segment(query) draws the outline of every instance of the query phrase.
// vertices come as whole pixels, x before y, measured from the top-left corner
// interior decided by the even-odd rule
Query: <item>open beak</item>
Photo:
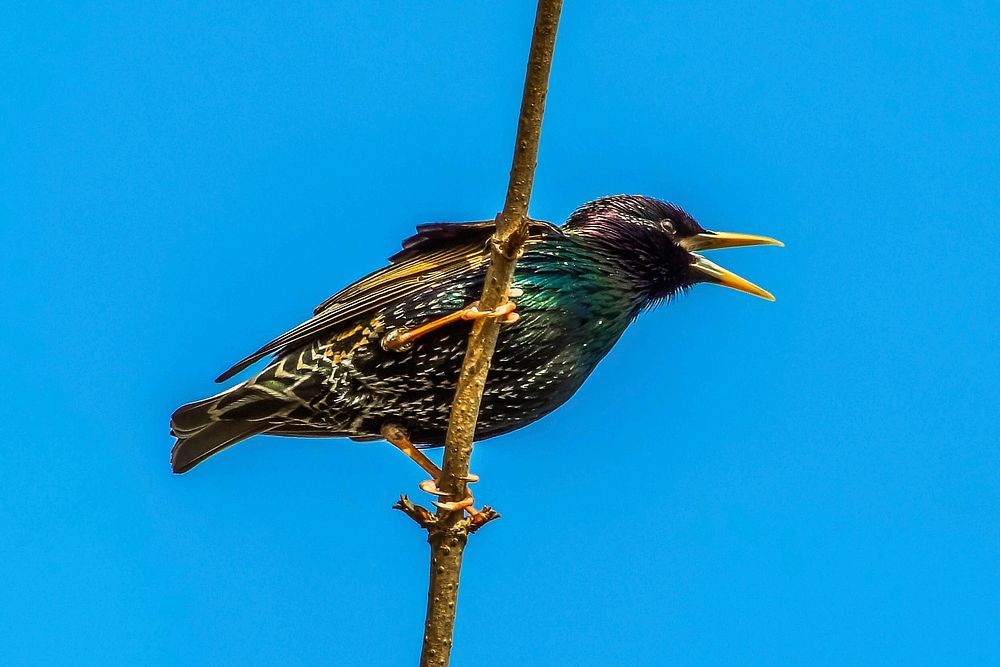
[[[732,247],[741,247],[761,245],[769,245],[784,246],[781,242],[772,238],[761,236],[733,233],[708,231],[682,239],[679,244],[690,252]],[[765,290],[699,255],[694,254],[691,267],[701,275],[704,281],[735,289],[771,301],[775,301],[774,296]]]
[[[722,232],[705,231],[698,234],[681,239],[679,244],[690,252],[735,247],[740,247],[764,245],[772,245],[783,247],[784,243],[769,237],[745,234]]]

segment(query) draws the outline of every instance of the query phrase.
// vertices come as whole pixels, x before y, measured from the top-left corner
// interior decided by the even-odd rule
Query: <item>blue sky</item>
[[[572,3],[566,8],[558,42],[532,206],[533,216],[556,221],[596,196],[629,191],[674,200],[709,228],[773,235],[788,246],[726,251],[713,258],[777,294],[773,304],[707,285],[638,321],[574,399],[546,420],[476,449],[477,497],[505,515],[473,539],[463,576],[455,664],[802,665],[1000,664],[1000,470],[997,219],[1000,202],[1000,11],[994,3]],[[413,664],[419,649],[428,563],[422,532],[388,507],[401,491],[417,497],[422,473],[385,444],[254,438],[180,478],[169,473],[167,417],[175,406],[215,391],[212,378],[258,345],[302,320],[316,303],[385,260],[418,222],[491,218],[502,205],[533,13],[532,3],[87,3],[5,4],[0,11],[0,193],[0,299],[6,387],[0,406],[0,571],[0,662],[42,664]]]

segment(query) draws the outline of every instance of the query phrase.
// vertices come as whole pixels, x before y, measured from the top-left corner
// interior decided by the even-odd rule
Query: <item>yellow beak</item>
[[[707,231],[702,233],[682,239],[679,244],[693,254],[692,268],[701,274],[705,281],[738,290],[771,301],[775,301],[774,296],[762,288],[723,268],[701,256],[693,253],[698,250],[706,250],[733,247],[740,247],[760,245],[774,245],[783,247],[784,243],[769,237],[732,233]]]
[[[764,245],[772,245],[783,247],[784,243],[769,237],[745,234],[722,232],[705,231],[705,232],[682,239],[678,242],[682,247],[691,252],[715,249]]]

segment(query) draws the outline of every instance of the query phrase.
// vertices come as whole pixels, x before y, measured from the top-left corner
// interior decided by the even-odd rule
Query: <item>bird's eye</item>
[[[665,231],[670,234],[675,234],[675,229],[673,224],[670,220],[666,220],[661,221],[661,225],[664,230]]]

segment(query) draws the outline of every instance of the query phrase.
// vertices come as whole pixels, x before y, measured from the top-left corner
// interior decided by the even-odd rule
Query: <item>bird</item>
[[[421,450],[444,445],[456,383],[465,354],[471,319],[494,316],[503,322],[485,387],[474,440],[481,441],[525,427],[566,403],[640,314],[702,283],[721,285],[772,301],[772,294],[705,258],[700,251],[731,247],[784,244],[770,237],[706,230],[679,206],[639,194],[604,196],[581,206],[561,226],[530,219],[529,232],[506,302],[495,311],[480,311],[476,300],[482,292],[494,221],[420,224],[386,266],[351,284],[316,307],[311,317],[232,366],[215,381],[225,382],[266,357],[272,357],[262,371],[219,394],[179,407],[170,418],[171,434],[177,438],[171,454],[172,471],[182,474],[229,446],[257,434],[306,437],[341,437],[359,441],[388,440],[435,477],[420,487],[434,494],[439,469]]]

